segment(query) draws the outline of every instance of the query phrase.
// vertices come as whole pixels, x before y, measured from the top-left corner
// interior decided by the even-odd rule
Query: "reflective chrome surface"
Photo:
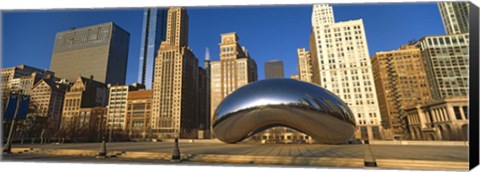
[[[257,133],[269,128],[277,126],[283,126],[291,128],[307,134],[320,143],[335,144],[345,143],[349,139],[353,137],[355,126],[354,116],[348,106],[339,98],[331,92],[314,84],[292,79],[268,79],[255,82],[244,86],[238,89],[225,98],[219,105],[214,114],[213,130],[217,138],[222,141],[228,143],[234,143],[239,142]]]

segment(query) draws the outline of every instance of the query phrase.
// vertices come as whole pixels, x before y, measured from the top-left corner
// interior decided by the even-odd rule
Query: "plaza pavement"
[[[179,146],[184,163],[225,163],[259,165],[289,165],[306,166],[341,167],[364,168],[365,152],[368,145],[357,144],[347,145],[298,144],[263,144],[245,143],[235,144],[213,143],[190,143],[180,142]],[[379,168],[422,169],[445,170],[468,170],[468,146],[411,145],[369,145]],[[12,149],[14,154],[4,155],[3,159],[17,161],[25,159],[32,160],[42,160],[49,159],[63,161],[79,161],[93,159],[100,148],[100,143],[71,143],[69,144],[22,144],[15,144]],[[111,158],[91,161],[98,162],[122,162],[126,159],[135,161],[124,161],[145,163],[152,162],[166,162],[170,159],[174,144],[170,142],[127,142],[117,143],[107,143],[108,154]],[[67,156],[72,158],[54,158]]]

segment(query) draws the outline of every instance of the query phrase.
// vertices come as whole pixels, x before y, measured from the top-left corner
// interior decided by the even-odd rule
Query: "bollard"
[[[102,142],[102,144],[99,152],[96,157],[97,158],[107,158],[107,151],[105,139],[103,139]]]
[[[174,148],[173,151],[172,155],[171,162],[181,162],[180,153],[179,147],[178,144],[178,138],[175,138]]]
[[[12,153],[11,150],[11,142],[7,141],[7,142],[4,146],[2,151],[4,155],[5,154],[11,154]]]
[[[365,151],[364,166],[367,167],[377,167],[377,164],[370,147],[369,140],[364,140],[364,144],[366,145]]]

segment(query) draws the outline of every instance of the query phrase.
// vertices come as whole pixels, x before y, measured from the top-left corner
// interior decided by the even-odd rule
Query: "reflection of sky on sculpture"
[[[341,99],[331,92],[316,85],[309,83],[291,79],[285,78],[283,79],[268,79],[269,82],[264,82],[265,80],[255,82],[242,87],[238,89],[224,99],[216,110],[214,119],[220,118],[230,113],[254,107],[259,107],[268,105],[291,104],[303,104],[321,111],[336,111],[342,116],[341,118],[353,118],[353,115],[349,117],[352,112],[348,113],[347,106]],[[332,108],[327,101],[341,108],[338,111]]]

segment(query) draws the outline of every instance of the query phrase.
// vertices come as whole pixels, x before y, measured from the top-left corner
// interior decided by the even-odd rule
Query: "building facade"
[[[390,51],[378,52],[371,58],[372,68],[382,121],[382,125],[384,129],[390,129],[393,133],[393,137],[405,139],[409,135],[406,121],[402,118],[405,116],[405,108],[418,104],[422,104],[431,101],[430,87],[428,85],[425,68],[423,63],[421,50],[414,45],[402,45],[399,49]]]
[[[381,119],[371,66],[365,31],[362,19],[339,22],[335,22],[332,8],[330,5],[318,4],[313,7],[312,19],[313,35],[311,49],[312,58],[317,58],[317,62],[318,68],[318,78],[314,78],[314,82],[331,91],[348,104],[355,116],[358,129],[355,137],[363,139],[381,139]],[[317,77],[317,75],[312,76]]]
[[[108,129],[115,130],[126,131],[127,127],[127,115],[126,115],[128,95],[130,91],[134,91],[145,88],[145,86],[141,84],[134,84],[130,85],[114,85],[116,86],[109,85],[108,107],[107,124]]]
[[[130,91],[128,94],[127,104],[126,119],[126,129],[130,138],[135,138],[139,139],[152,138],[151,116],[153,95],[153,90],[139,90],[137,91]]]
[[[194,54],[188,47],[188,16],[185,8],[170,8],[168,11],[166,40],[161,43],[158,55],[155,61],[155,71],[153,86],[153,99],[152,122],[152,129],[157,137],[164,138],[171,138],[175,137],[186,138],[196,138],[199,125],[198,120],[200,106],[199,103],[200,98],[198,85],[199,79],[199,72],[198,61]]]
[[[470,2],[457,2],[451,1],[453,2],[438,2],[438,5],[444,27],[447,34],[453,34],[468,33],[469,31],[469,20]]]
[[[42,78],[49,78],[54,77],[49,74],[48,74],[45,76],[38,73],[36,72],[34,72],[30,75],[26,76],[22,76],[18,78],[15,78],[11,80],[10,91],[15,91],[22,94],[26,95],[30,95],[31,90],[35,84],[39,82]]]
[[[78,125],[80,130],[89,131],[95,134],[98,141],[101,138],[99,137],[104,136],[107,130],[106,123],[107,117],[107,113],[108,109],[105,107],[93,107],[91,108],[80,108],[79,111],[79,118],[78,116],[79,121]]]
[[[142,29],[142,35],[139,64],[138,83],[145,85],[147,89],[151,89],[153,80],[154,68],[155,59],[157,56],[161,41],[164,41],[166,36],[167,13],[167,9],[147,8],[144,11]]]
[[[106,85],[100,82],[96,81],[91,78],[78,77],[77,79],[66,93],[64,98],[62,111],[61,124],[61,128],[66,130],[75,131],[79,130],[81,126],[80,123],[80,112],[82,108],[106,107],[108,99],[108,89]]]
[[[18,90],[20,87],[20,78],[24,76],[32,76],[33,73],[36,73],[34,78],[38,78],[38,77],[42,78],[48,75],[54,75],[54,72],[48,70],[44,70],[29,66],[25,65],[21,65],[17,66],[8,68],[4,68],[2,69],[1,78],[1,90],[3,102],[5,102],[6,99],[12,90]]]
[[[70,30],[57,33],[56,35],[54,48],[50,66],[52,71],[56,71],[56,76],[60,78],[64,78],[72,82],[76,80],[79,75],[85,77],[94,76],[95,80],[103,83],[112,84],[125,84],[126,72],[130,34],[112,22],[102,24],[80,28],[74,28]]]
[[[53,119],[55,124],[55,128],[59,128],[61,119],[63,104],[65,93],[68,88],[68,85],[62,84],[56,84],[52,77],[43,79],[33,86],[30,93],[30,106],[33,106],[33,109],[35,109],[34,114],[45,117],[49,117]]]
[[[127,85],[120,85],[116,86],[110,86],[109,89],[109,93],[107,122],[107,126],[109,130],[125,130],[126,128],[126,117],[127,99],[129,90],[129,86]]]
[[[305,48],[299,48],[297,49],[298,61],[298,76],[300,80],[308,82],[313,82],[312,79],[312,71],[313,73],[312,65],[312,61],[310,52],[305,50]]]
[[[279,60],[273,60],[266,62],[264,65],[265,75],[265,79],[276,78],[284,78],[284,70],[283,61]]]
[[[469,123],[468,112],[468,97],[457,97],[455,98],[439,99],[426,104],[413,106],[406,109],[409,130],[411,139],[416,140],[468,140],[468,127]]]
[[[420,48],[422,52],[423,62],[425,64],[428,81],[433,99],[440,99],[452,97],[461,97],[468,96],[469,88],[469,78],[468,74],[469,68],[469,33],[463,34],[446,35],[432,36],[426,36],[416,42],[416,46]]]
[[[239,37],[235,32],[229,33],[221,34],[220,53],[220,61],[215,61],[211,62],[211,73],[210,77],[211,81],[210,85],[211,87],[211,101],[210,106],[211,113],[210,120],[213,121],[213,115],[220,102],[227,96],[236,89],[249,83],[257,80],[257,68],[256,63],[249,55],[245,47],[243,47],[238,43]]]

